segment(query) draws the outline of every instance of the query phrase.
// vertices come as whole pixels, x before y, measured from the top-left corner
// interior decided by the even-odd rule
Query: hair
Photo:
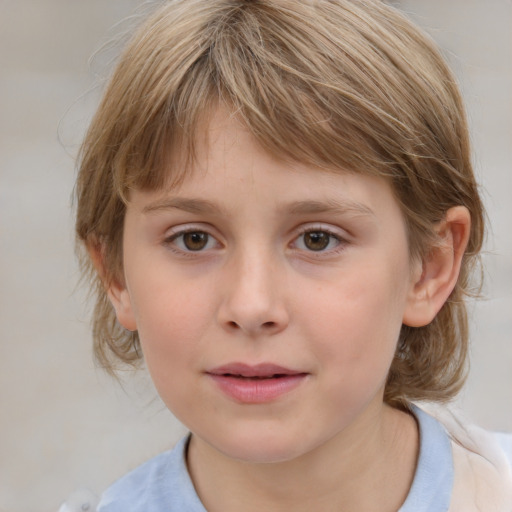
[[[483,240],[484,214],[471,164],[468,130],[461,96],[454,79],[435,44],[397,10],[377,0],[171,0],[164,3],[138,27],[122,53],[81,148],[76,189],[77,210],[76,231],[83,272],[91,282],[97,300],[92,318],[96,360],[113,374],[119,362],[135,365],[142,359],[137,332],[128,332],[119,324],[105,290],[113,280],[123,281],[122,243],[124,215],[131,190],[153,190],[181,182],[191,167],[170,165],[171,154],[193,159],[196,134],[218,104],[227,107],[250,131],[263,148],[279,158],[305,163],[316,169],[337,173],[341,170],[387,177],[406,221],[411,257],[425,258],[436,242],[435,227],[451,206],[467,206],[472,219],[470,236],[456,287],[434,320],[424,327],[402,327],[385,390],[385,402],[403,407],[413,400],[447,401],[459,391],[467,374],[468,328],[465,296],[477,289],[471,279]],[[105,273],[99,276],[83,247],[101,251]]]

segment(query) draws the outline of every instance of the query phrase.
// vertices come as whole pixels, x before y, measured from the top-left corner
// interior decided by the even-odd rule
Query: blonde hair
[[[155,189],[184,179],[189,167],[169,168],[170,154],[194,157],[194,138],[214,107],[220,103],[231,109],[270,153],[334,172],[341,169],[388,177],[407,222],[411,257],[425,257],[435,241],[434,227],[450,207],[463,204],[470,210],[472,221],[470,238],[457,285],[432,324],[418,328],[403,326],[385,392],[386,403],[403,406],[411,400],[447,400],[456,394],[464,381],[468,347],[467,313],[464,298],[470,291],[470,277],[483,241],[483,210],[471,165],[467,126],[461,97],[451,73],[433,42],[396,10],[379,1],[351,0],[172,0],[164,3],[138,28],[122,54],[82,146],[76,191],[77,205],[76,229],[79,246],[101,247],[106,273],[102,280],[122,279],[122,237],[124,216],[130,189]],[[102,283],[86,253],[82,253],[83,272],[94,280],[96,299],[93,322],[96,358],[112,372],[117,361],[136,363],[141,357],[137,333],[127,332],[119,325]]]

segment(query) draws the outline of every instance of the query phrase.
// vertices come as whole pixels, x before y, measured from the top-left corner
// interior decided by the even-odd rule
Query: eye
[[[319,252],[332,250],[338,247],[341,243],[341,238],[328,231],[320,229],[315,229],[313,230],[308,230],[302,233],[296,240],[294,244],[296,248],[301,250]]]
[[[190,230],[177,233],[166,239],[166,244],[172,244],[180,250],[186,252],[198,252],[213,248],[217,245],[217,241],[209,233],[198,230]]]

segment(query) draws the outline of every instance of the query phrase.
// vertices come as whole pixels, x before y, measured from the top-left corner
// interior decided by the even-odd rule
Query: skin
[[[414,417],[383,404],[384,386],[402,324],[423,325],[431,321],[453,288],[469,230],[469,216],[464,208],[452,209],[438,230],[446,246],[432,252],[428,263],[410,260],[404,219],[387,180],[345,172],[329,173],[277,160],[262,150],[246,129],[220,110],[210,123],[207,142],[200,145],[196,167],[179,188],[146,192],[134,191],[127,208],[124,229],[124,276],[108,290],[122,326],[138,331],[149,372],[166,406],[193,432],[188,454],[189,470],[198,494],[209,511],[295,510],[396,511],[405,500],[413,478],[418,453],[418,434]],[[256,404],[241,403],[222,391],[209,373],[213,368],[233,362],[277,364],[305,375],[299,385],[276,399]]]

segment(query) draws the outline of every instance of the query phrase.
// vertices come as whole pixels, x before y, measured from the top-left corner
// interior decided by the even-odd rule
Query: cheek
[[[179,279],[164,280],[147,274],[144,280],[138,283],[134,283],[132,297],[134,297],[133,307],[142,348],[148,367],[156,381],[161,373],[171,378],[171,374],[184,368],[191,363],[197,364],[197,354],[200,350],[211,318],[212,303],[204,287],[182,286]]]
[[[326,364],[335,369],[347,380],[352,379],[358,383],[364,382],[371,374],[385,379],[390,366],[402,324],[403,304],[402,294],[397,292],[397,285],[400,289],[401,284],[382,269],[369,272],[352,274],[366,277],[358,278],[349,276],[336,280],[336,285],[328,285],[318,290],[319,294],[309,295],[302,308],[312,320],[308,326],[308,336],[316,340],[315,347],[320,364]]]
[[[146,366],[156,389],[165,404],[180,420],[191,409],[190,394],[198,394],[197,381],[193,377],[201,366],[206,327],[204,309],[205,305],[198,300],[196,292],[186,293],[168,289],[157,292],[153,286],[153,294],[144,301],[142,296],[136,307],[139,336]]]

